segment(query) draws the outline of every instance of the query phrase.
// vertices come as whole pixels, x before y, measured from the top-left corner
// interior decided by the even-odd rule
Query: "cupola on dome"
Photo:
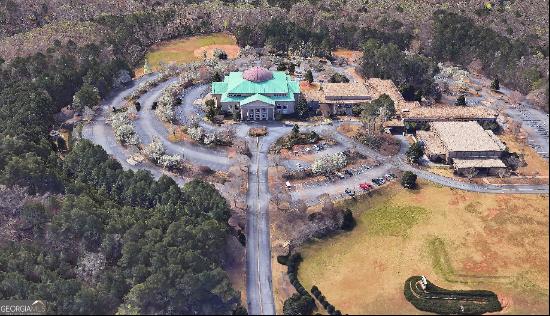
[[[248,70],[243,73],[243,79],[247,80],[248,81],[259,83],[260,82],[264,82],[273,79],[273,73],[267,69],[262,67],[255,67]]]

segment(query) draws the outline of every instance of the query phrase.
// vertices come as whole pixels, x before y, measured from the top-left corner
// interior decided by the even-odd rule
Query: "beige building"
[[[341,83],[322,83],[320,90],[319,103],[329,108],[331,113],[337,115],[351,115],[351,110],[354,106],[362,103],[369,102],[379,97],[383,94],[387,94],[394,101],[397,114],[400,118],[402,113],[408,112],[409,110],[420,106],[419,102],[406,102],[392,80],[384,80],[376,78],[371,78],[363,82]]]
[[[496,122],[498,115],[495,111],[486,107],[478,106],[435,106],[431,107],[423,106],[419,106],[408,109],[402,113],[403,120],[404,124],[408,122],[413,123],[427,123],[441,121],[475,121],[480,123],[487,122]]]
[[[417,137],[424,145],[426,155],[431,161],[442,162],[452,164],[456,172],[460,174],[469,169],[475,169],[482,173],[495,174],[500,169],[506,168],[506,165],[500,159],[507,148],[492,131],[483,129],[479,123],[472,121],[467,122],[432,122],[430,125],[430,131],[417,131]]]
[[[321,86],[321,93],[319,103],[328,107],[331,113],[337,115],[349,115],[353,106],[359,104],[371,101],[376,93],[376,91],[366,84],[362,83],[323,83]]]

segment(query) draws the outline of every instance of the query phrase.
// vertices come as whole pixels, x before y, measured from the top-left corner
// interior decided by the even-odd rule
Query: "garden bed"
[[[482,314],[501,311],[502,307],[496,294],[490,291],[476,290],[467,291],[455,290],[448,290],[438,287],[427,280],[423,289],[422,277],[418,276],[414,276],[405,281],[404,294],[407,300],[419,310],[433,313],[450,315],[457,314]]]

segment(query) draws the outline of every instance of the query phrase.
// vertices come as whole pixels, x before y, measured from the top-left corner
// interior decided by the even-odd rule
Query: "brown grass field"
[[[214,49],[218,48],[222,49],[228,53],[229,58],[236,58],[241,50],[236,43],[235,37],[229,34],[223,33],[217,33],[215,34],[203,35],[163,42],[152,47],[146,56],[148,62],[153,71],[158,70],[161,63],[166,64],[183,64],[204,59],[202,58],[205,50],[208,57],[211,57]],[[135,70],[137,76],[143,75],[143,67]]]
[[[548,196],[526,195],[496,195],[465,192],[421,182],[419,191],[408,191],[395,184],[383,189],[364,200],[346,205],[353,210],[358,223],[354,231],[307,245],[302,249],[304,261],[300,267],[299,277],[306,289],[310,289],[312,285],[317,285],[330,302],[345,314],[422,314],[404,299],[403,282],[412,275],[423,275],[439,286],[450,289],[484,289],[496,292],[504,307],[503,314],[526,313],[548,313],[549,273]]]

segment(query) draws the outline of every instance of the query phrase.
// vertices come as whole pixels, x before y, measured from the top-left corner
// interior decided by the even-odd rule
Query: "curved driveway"
[[[139,99],[142,109],[139,114],[139,118],[135,122],[136,131],[145,145],[153,141],[153,137],[159,138],[164,145],[168,153],[183,155],[185,159],[190,161],[195,164],[207,166],[215,170],[228,170],[233,163],[233,161],[227,157],[227,153],[222,151],[184,143],[174,143],[168,140],[169,132],[162,121],[158,120],[154,112],[151,108],[154,102],[158,100],[164,90],[179,79],[172,79],[160,84]],[[201,92],[202,87],[192,87],[187,90],[180,108],[190,107]]]
[[[144,76],[132,82],[132,83],[126,90],[118,91],[110,98],[102,102],[100,109],[95,118],[90,124],[85,125],[82,131],[82,136],[95,144],[102,146],[105,151],[119,162],[124,169],[136,171],[141,170],[147,170],[157,179],[163,175],[167,175],[171,177],[179,184],[184,184],[186,180],[173,174],[163,173],[161,169],[155,166],[147,164],[135,165],[128,164],[127,160],[130,156],[129,151],[117,143],[112,128],[105,122],[105,117],[114,105],[116,107],[123,102],[124,98],[129,95],[143,82],[155,76]]]

